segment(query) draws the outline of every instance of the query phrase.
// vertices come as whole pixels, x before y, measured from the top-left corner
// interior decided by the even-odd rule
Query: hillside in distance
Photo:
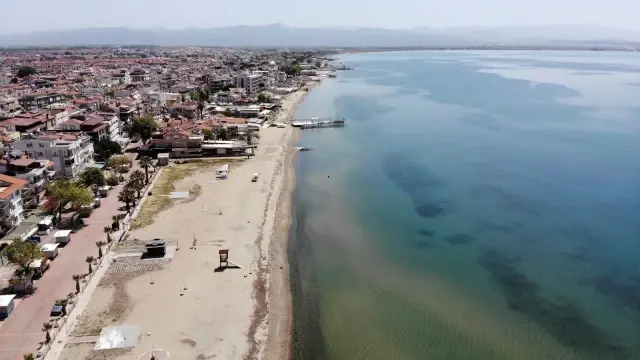
[[[565,44],[574,46],[581,43],[592,45],[600,43],[607,45],[640,41],[640,32],[629,31],[593,26],[537,26],[493,27],[460,27],[441,29],[425,27],[406,29],[355,28],[303,28],[291,27],[279,24],[257,26],[239,26],[174,30],[158,29],[137,29],[117,27],[68,30],[43,31],[20,34],[0,34],[0,46],[10,47],[25,46],[90,46],[121,45],[194,46],[246,47],[426,47],[496,45],[506,44],[525,45],[539,45],[552,44],[557,47]]]
[[[276,24],[261,26],[240,26],[199,29],[169,30],[152,30],[121,28],[98,28],[56,31],[43,31],[24,34],[0,35],[0,46],[70,46],[93,45],[147,45],[170,46],[212,46],[235,47],[366,47],[377,46],[382,47],[466,45],[468,41],[445,35],[427,35],[410,31],[367,28],[349,29],[315,28],[296,28]]]

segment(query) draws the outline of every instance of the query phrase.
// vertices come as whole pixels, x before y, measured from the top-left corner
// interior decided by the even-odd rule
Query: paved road
[[[84,223],[88,225],[73,235],[70,242],[52,263],[51,267],[36,284],[37,289],[35,293],[27,298],[20,300],[12,315],[0,325],[0,360],[21,360],[24,353],[36,353],[40,342],[44,341],[44,334],[41,330],[42,324],[50,319],[50,310],[56,299],[66,298],[67,294],[75,291],[75,282],[72,278],[72,274],[85,274],[88,270],[88,266],[85,260],[87,256],[97,257],[98,251],[95,242],[101,240],[106,241],[106,235],[103,231],[104,227],[112,223],[112,216],[121,212],[117,210],[122,204],[118,202],[117,197],[122,185],[111,190],[107,198],[102,199],[102,203]],[[132,157],[136,154],[128,154]],[[135,163],[134,168],[138,168]]]

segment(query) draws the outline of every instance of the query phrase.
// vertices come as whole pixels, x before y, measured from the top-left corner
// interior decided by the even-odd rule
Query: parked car
[[[50,314],[52,316],[61,316],[63,311],[63,307],[59,305],[55,304],[52,307]]]

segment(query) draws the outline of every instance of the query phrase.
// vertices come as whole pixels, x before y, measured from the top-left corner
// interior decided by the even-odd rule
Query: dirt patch
[[[103,327],[112,326],[120,323],[126,317],[132,306],[127,289],[128,282],[142,275],[139,273],[118,273],[108,275],[103,278],[98,286],[98,290],[92,299],[88,309],[94,310],[85,312],[80,318],[73,332],[73,336],[94,336],[99,335]],[[105,296],[110,299],[106,304],[104,300]]]
[[[211,170],[223,164],[229,164],[231,166],[242,162],[242,160],[228,159],[223,160],[202,160],[194,161],[183,164],[175,164],[162,170],[159,178],[154,185],[151,191],[152,194],[145,199],[141,209],[137,216],[131,224],[131,230],[139,229],[147,226],[153,224],[156,215],[164,210],[168,209],[174,204],[168,196],[172,192],[176,190],[176,182],[194,174]],[[190,191],[196,197],[200,195],[203,188],[199,185],[198,189],[194,186]]]
[[[191,339],[184,339],[180,342],[183,344],[185,344],[193,348],[195,348],[197,344],[197,342]]]

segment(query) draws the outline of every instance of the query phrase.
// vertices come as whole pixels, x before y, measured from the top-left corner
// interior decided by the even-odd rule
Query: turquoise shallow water
[[[305,131],[299,143],[315,150],[298,155],[290,259],[295,318],[293,350],[295,359],[640,359],[640,102],[640,56],[632,53],[508,52],[400,52],[341,56],[343,63],[356,68],[314,89],[295,114],[300,117],[323,116],[346,117],[346,128]]]

